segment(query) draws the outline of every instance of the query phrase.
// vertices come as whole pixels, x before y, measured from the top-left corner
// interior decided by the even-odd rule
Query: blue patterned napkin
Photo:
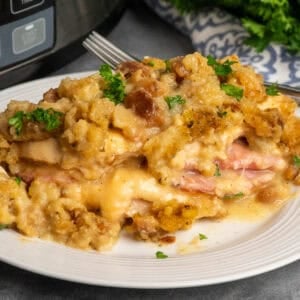
[[[293,86],[300,87],[300,54],[295,55],[290,53],[281,46],[276,44],[270,44],[263,52],[258,53],[252,48],[242,43],[244,38],[248,35],[240,23],[239,19],[222,10],[216,8],[208,10],[204,9],[200,12],[196,14],[189,14],[181,16],[176,9],[167,2],[162,0],[145,0],[146,3],[159,15],[165,20],[173,25],[185,34],[190,36],[195,49],[206,56],[210,54],[216,57],[221,57],[233,54],[237,54],[240,58],[242,63],[251,65],[259,72],[263,75],[266,81],[282,83]]]

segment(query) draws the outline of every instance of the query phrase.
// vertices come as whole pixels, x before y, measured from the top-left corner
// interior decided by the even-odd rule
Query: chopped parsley
[[[100,68],[99,72],[105,81],[106,85],[106,87],[104,90],[104,96],[106,97],[116,104],[122,103],[124,99],[125,95],[125,85],[122,79],[120,74],[113,74],[112,70],[110,66],[106,64],[102,64]]]
[[[218,108],[217,115],[221,118],[222,118],[226,116],[227,115],[227,111],[223,111],[219,109]]]
[[[235,199],[240,198],[244,196],[244,193],[242,192],[238,192],[240,193],[232,194],[227,194],[222,198],[225,200]]]
[[[23,119],[25,115],[26,114],[22,111],[17,111],[13,116],[8,119],[8,123],[9,125],[14,127],[15,129],[16,134],[19,135],[21,133],[23,126]]]
[[[222,176],[221,175],[220,169],[218,164],[216,164],[216,169],[214,175],[214,176],[218,177]]]
[[[170,60],[166,59],[168,60],[163,61],[165,62],[165,71],[167,72],[171,72],[171,64]]]
[[[202,240],[208,239],[209,238],[205,235],[201,233],[199,233],[199,239]]]
[[[232,71],[231,65],[237,62],[233,61],[226,60],[223,64],[218,62],[213,56],[209,55],[207,57],[207,64],[213,68],[217,76],[226,76],[233,72]]]
[[[224,83],[222,84],[221,85],[221,89],[229,96],[236,98],[239,102],[243,96],[243,89],[233,85]]]
[[[7,228],[7,225],[5,224],[0,224],[0,230]]]
[[[28,120],[40,123],[44,123],[46,131],[51,131],[57,128],[61,125],[61,120],[60,118],[63,114],[50,108],[46,110],[41,108],[38,108],[33,111],[29,113],[26,114],[26,117]]]
[[[52,131],[57,128],[61,125],[61,116],[64,114],[51,108],[47,109],[38,108],[30,112],[26,113],[24,111],[20,111],[16,112],[13,116],[8,119],[8,123],[9,125],[14,127],[17,135],[21,135],[20,134],[23,128],[24,120],[40,123],[44,124],[46,130],[48,131]]]
[[[175,108],[174,107],[178,104],[183,104],[187,101],[180,96],[181,95],[177,95],[175,96],[169,96],[165,97],[165,101],[167,102],[169,109]]]
[[[19,176],[17,176],[14,178],[16,183],[19,185],[20,185],[22,180],[21,179]]]
[[[165,254],[161,251],[157,251],[156,254],[156,258],[159,259],[163,259],[168,258],[168,255]]]
[[[295,166],[299,168],[300,166],[300,156],[295,155],[293,158],[293,162]]]
[[[279,94],[278,85],[276,83],[272,83],[271,85],[266,87],[266,91],[267,95],[274,96],[280,95]]]
[[[151,66],[152,67],[156,66],[155,65],[153,61],[149,61],[148,63],[147,61],[147,65]]]

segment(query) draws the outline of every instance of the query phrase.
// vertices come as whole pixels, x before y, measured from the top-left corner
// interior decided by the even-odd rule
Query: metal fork
[[[117,47],[102,36],[98,32],[92,31],[90,35],[84,40],[83,45],[86,49],[97,56],[102,61],[110,66],[114,69],[118,66],[117,65],[125,61],[137,61],[137,58],[129,54]],[[277,87],[280,92],[289,96],[295,99],[299,106],[300,104],[300,88],[296,88],[286,85],[282,84],[278,84]],[[273,83],[264,82],[265,86],[269,86]]]

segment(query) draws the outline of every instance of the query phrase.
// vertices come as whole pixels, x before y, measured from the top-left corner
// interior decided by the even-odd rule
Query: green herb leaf
[[[166,59],[168,60],[165,60],[165,64],[166,66],[165,71],[167,72],[171,72],[171,64],[170,60]]]
[[[299,168],[300,166],[300,156],[296,156],[296,154],[293,158],[293,162],[295,166]]]
[[[19,185],[20,185],[22,180],[20,180],[22,179],[18,176],[15,177],[15,182]]]
[[[22,111],[17,111],[13,116],[8,119],[8,123],[9,125],[14,127],[17,135],[20,135],[21,132],[23,127],[23,119],[25,115],[26,114]]]
[[[278,86],[276,83],[272,83],[270,86],[266,87],[266,91],[267,95],[274,96],[275,96],[279,95]]]
[[[233,85],[224,83],[222,84],[221,85],[221,89],[229,96],[236,98],[239,102],[243,96],[243,89]]]
[[[27,120],[44,124],[47,131],[51,131],[57,128],[61,125],[61,117],[63,113],[56,111],[52,109],[51,108],[46,110],[41,108],[38,108],[34,110],[34,111],[26,113],[23,111],[19,111],[15,113],[12,117],[8,119],[8,123],[9,125],[14,127],[17,135],[21,135],[20,134],[23,128],[24,120],[24,119]]]
[[[153,61],[150,61],[146,64],[152,67],[156,66],[155,65]]]
[[[156,258],[159,259],[163,259],[168,258],[168,255],[165,254],[161,251],[157,251],[156,254]]]
[[[227,111],[223,111],[219,109],[218,108],[217,115],[222,118],[226,116],[227,115]]]
[[[6,224],[5,224],[0,224],[0,230],[2,230],[8,227],[7,226]]]
[[[165,97],[165,101],[167,102],[169,109],[171,109],[175,107],[175,105],[179,104],[183,104],[186,103],[186,100],[181,97],[180,95],[175,95],[177,96],[169,96]]]
[[[242,24],[249,34],[249,38],[244,39],[244,43],[253,47],[259,52],[266,48],[270,42],[275,42],[286,46],[286,47],[291,53],[300,52],[300,20],[299,16],[300,2],[299,0],[265,0],[261,1],[257,0],[249,0],[245,1],[239,0],[217,0],[213,1],[203,0],[166,0],[171,3],[182,13],[201,11],[204,7],[210,7],[212,4],[228,11],[234,14],[242,20]]]
[[[228,194],[223,197],[224,200],[227,200],[240,198],[244,196],[244,193],[240,192],[239,193],[233,194]]]
[[[110,66],[106,64],[102,64],[104,65],[101,65],[99,72],[102,77],[107,81],[110,81],[113,76],[113,74],[112,70]]]
[[[216,164],[216,169],[214,175],[214,176],[218,177],[222,176],[221,175],[220,169],[218,164]]]
[[[217,61],[213,56],[209,55],[207,57],[207,64],[213,68],[217,76],[226,76],[233,72],[232,71],[231,65],[237,62],[233,61],[226,60],[223,64],[222,64]]]
[[[47,131],[53,131],[53,130],[58,128],[61,124],[61,116],[64,114],[51,108],[46,110],[41,108],[38,108],[33,111],[25,115],[26,119],[36,122],[44,124]]]
[[[207,236],[201,233],[199,233],[199,239],[202,240],[208,239]]]
[[[106,87],[103,92],[104,92],[104,96],[108,98],[113,102],[116,104],[122,103],[124,101],[125,93],[125,85],[120,75],[121,74],[113,74],[112,70],[109,65],[106,64],[102,64],[100,68],[99,72],[105,81],[106,85]]]

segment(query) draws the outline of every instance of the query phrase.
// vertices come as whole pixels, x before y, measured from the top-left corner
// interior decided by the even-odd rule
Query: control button
[[[10,0],[11,13],[16,14],[30,9],[43,4],[44,0]]]
[[[16,54],[20,54],[45,42],[46,38],[46,23],[44,18],[41,18],[34,21],[16,28],[13,30],[12,35],[13,53]]]

